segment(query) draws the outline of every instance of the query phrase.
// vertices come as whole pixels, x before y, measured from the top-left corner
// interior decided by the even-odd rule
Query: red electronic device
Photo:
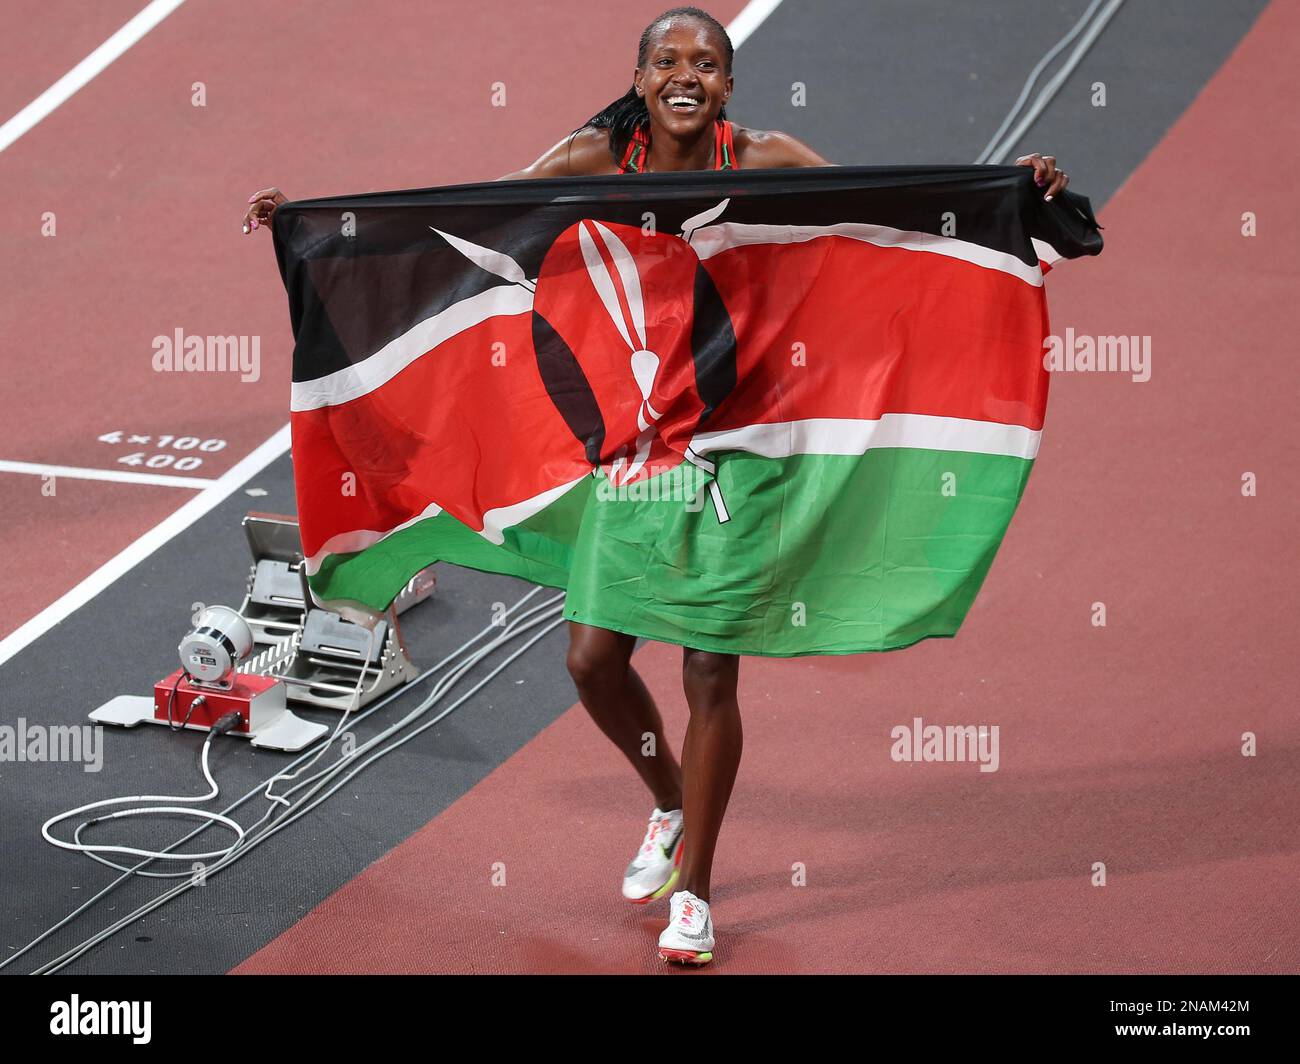
[[[232,711],[240,713],[243,722],[232,730],[232,734],[247,734],[267,725],[286,709],[285,692],[282,684],[274,678],[248,674],[234,674],[232,686],[227,690],[194,683],[179,669],[156,683],[154,689],[154,720],[179,727],[184,720],[188,728],[209,729],[219,718]]]

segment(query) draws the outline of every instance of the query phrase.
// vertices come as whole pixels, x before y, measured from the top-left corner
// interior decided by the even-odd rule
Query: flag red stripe
[[[877,418],[884,413],[918,413],[1020,425],[1036,430],[1042,427],[1049,377],[1040,360],[1048,324],[1044,290],[997,271],[943,256],[831,236],[793,245],[741,245],[704,261],[729,310],[739,341],[736,390],[708,421],[708,430],[811,418]]]
[[[315,555],[333,534],[361,529],[388,531],[437,503],[469,527],[480,530],[485,511],[524,500],[581,475],[589,469],[583,451],[551,401],[540,378],[531,342],[531,314],[496,317],[452,338],[371,393],[342,405],[292,413],[293,462],[313,475],[296,479],[305,555]],[[347,474],[354,474],[355,494],[346,493]]]

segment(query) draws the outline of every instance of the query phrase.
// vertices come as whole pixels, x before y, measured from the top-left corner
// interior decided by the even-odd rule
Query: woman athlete
[[[660,958],[696,965],[711,961],[716,937],[710,911],[710,876],[716,843],[742,752],[742,729],[737,694],[739,656],[683,648],[683,687],[690,714],[680,764],[674,759],[658,710],[643,681],[629,664],[637,637],[571,621],[567,664],[581,700],[594,721],[634,766],[656,803],[640,848],[626,870],[621,893],[631,902],[643,904],[671,892],[669,924],[659,939]],[[725,105],[733,93],[733,47],[723,26],[698,7],[677,7],[656,18],[641,35],[633,88],[528,166],[499,180],[675,171],[833,166],[808,145],[782,132],[747,129],[726,121]],[[1033,169],[1047,200],[1066,187],[1068,176],[1056,169],[1054,157],[1034,154],[1016,161]],[[253,194],[243,222],[246,233],[265,225],[286,197],[273,187]],[[651,734],[655,756],[643,755]]]

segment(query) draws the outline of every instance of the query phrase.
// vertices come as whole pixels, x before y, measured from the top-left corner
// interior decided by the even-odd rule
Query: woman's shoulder
[[[569,158],[570,172],[575,175],[593,175],[619,173],[619,168],[613,158],[611,150],[611,132],[608,128],[587,126],[566,138],[569,143]]]
[[[834,165],[805,143],[782,131],[754,129],[743,127],[733,122],[733,139],[739,168],[752,169]]]
[[[604,128],[584,127],[567,135],[544,153],[534,163],[522,170],[506,175],[498,180],[577,176],[618,173],[618,167],[614,162],[610,150],[609,130]]]

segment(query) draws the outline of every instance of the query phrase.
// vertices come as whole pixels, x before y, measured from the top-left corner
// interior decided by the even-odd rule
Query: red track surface
[[[142,8],[142,0],[97,0],[92,4],[71,0],[6,0],[4,7],[5,32],[0,35],[0,116],[7,119],[31,102],[107,39]]]
[[[1065,264],[1050,278],[1056,331],[1153,336],[1153,379],[1141,385],[1115,374],[1057,376],[1040,465],[998,561],[961,637],[889,655],[807,661],[746,660],[741,679],[748,747],[715,865],[716,971],[1009,971],[1292,972],[1300,968],[1298,724],[1279,660],[1293,659],[1300,585],[1293,558],[1300,505],[1288,482],[1295,386],[1288,345],[1298,333],[1296,290],[1300,275],[1293,238],[1300,210],[1286,177],[1300,165],[1299,78],[1289,47],[1300,35],[1300,5],[1276,4],[1105,211],[1107,249],[1100,261]],[[639,784],[577,707],[446,812],[352,881],[236,971],[638,971],[659,969],[653,948],[664,913],[623,906],[617,880],[650,810]],[[971,764],[899,764],[889,760],[890,729],[919,715],[929,723],[999,726],[1001,770],[983,775]],[[650,645],[636,659],[678,737],[684,725],[676,649]],[[1240,236],[1242,212],[1257,212],[1259,237]],[[1239,494],[1244,471],[1258,474],[1259,497]],[[1258,735],[1259,757],[1240,756],[1242,733]],[[1092,603],[1107,604],[1108,627],[1090,625]],[[1106,863],[1108,886],[1090,885],[1093,862]],[[807,866],[807,887],[790,885],[794,862]],[[492,887],[493,862],[504,862],[506,886]]]

